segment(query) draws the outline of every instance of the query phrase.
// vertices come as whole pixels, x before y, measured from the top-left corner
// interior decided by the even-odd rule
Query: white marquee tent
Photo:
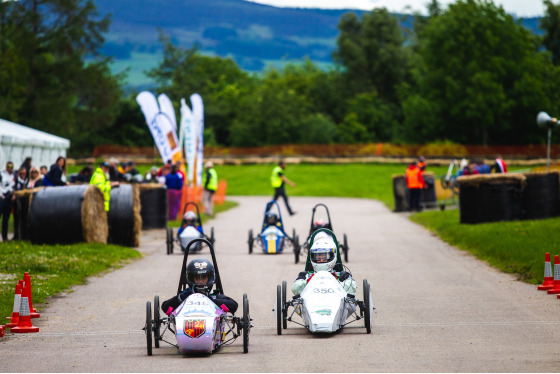
[[[67,139],[1,119],[0,120],[0,167],[2,171],[5,167],[6,162],[12,161],[16,169],[21,165],[26,157],[32,157],[32,164],[37,167],[43,165],[50,167],[56,160],[60,156],[66,157],[67,150],[70,146],[70,141]]]

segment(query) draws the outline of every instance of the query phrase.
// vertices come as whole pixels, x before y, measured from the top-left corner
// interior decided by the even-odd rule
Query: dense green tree
[[[337,49],[334,54],[334,59],[345,68],[348,83],[353,87],[355,93],[370,92],[374,90],[378,92],[380,98],[386,102],[397,103],[396,87],[403,81],[405,75],[407,63],[407,55],[403,48],[404,37],[397,18],[389,13],[385,8],[379,8],[363,15],[361,20],[353,13],[344,14],[339,23],[340,34],[337,39]]]
[[[0,67],[4,70],[0,75],[0,102],[5,102],[9,105],[0,105],[0,117],[15,120],[24,124],[62,136],[71,138],[72,147],[91,146],[88,135],[103,128],[114,120],[121,92],[119,76],[113,76],[108,69],[108,59],[98,55],[98,50],[103,42],[102,33],[106,31],[109,23],[109,17],[99,19],[93,0],[21,0],[1,3]],[[15,79],[5,79],[4,74],[12,75]]]
[[[544,0],[543,2],[545,6],[545,12],[544,17],[541,18],[540,23],[540,28],[544,30],[543,44],[552,55],[553,64],[560,65],[560,5],[556,5],[550,0]]]
[[[558,80],[558,70],[548,63],[546,53],[539,52],[538,39],[503,10],[487,0],[461,0],[450,5],[448,10],[437,17],[432,17],[419,37],[421,61],[413,66],[411,74],[413,81],[400,87],[404,117],[404,127],[408,142],[423,142],[444,138],[465,144],[516,144],[537,141],[541,139],[534,123],[535,114],[544,106],[557,102],[557,95],[550,83]]]
[[[158,66],[147,73],[151,77],[159,84],[158,91],[166,93],[175,104],[176,111],[179,119],[179,103],[181,98],[185,98],[189,106],[189,96],[197,92],[203,98],[205,110],[205,130],[210,131],[216,142],[222,145],[228,145],[231,127],[242,97],[246,96],[251,90],[254,84],[253,79],[249,74],[241,70],[232,59],[200,55],[197,45],[189,49],[185,49],[175,46],[169,37],[160,32],[160,39],[164,50],[163,59]]]

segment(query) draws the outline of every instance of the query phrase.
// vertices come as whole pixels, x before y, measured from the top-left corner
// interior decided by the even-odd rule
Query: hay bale
[[[167,209],[168,209],[166,188],[159,184],[153,184],[140,184],[139,187],[140,212],[142,229],[166,228],[167,222]]]
[[[82,233],[84,241],[90,243],[102,243],[106,244],[109,230],[107,220],[107,212],[105,211],[104,198],[103,194],[97,186],[91,185],[84,185],[85,191],[81,209],[82,221]]]
[[[523,199],[524,219],[540,219],[560,216],[560,174],[557,170],[552,172],[536,172],[524,173],[526,180],[526,186],[524,190]]]
[[[138,246],[139,240],[141,223],[140,210],[140,202],[138,189],[137,185],[121,184],[119,187],[111,189],[110,207],[108,216],[109,228],[109,237],[112,243],[132,247]]]
[[[107,225],[107,215],[104,209],[103,194],[96,186],[83,185],[56,187],[45,188],[33,193],[29,211],[29,236],[32,243],[39,244],[66,244],[80,242],[93,242],[106,243],[108,230]]]
[[[25,190],[15,191],[14,196],[16,197],[14,207],[14,213],[13,217],[14,221],[14,238],[20,240],[29,240],[29,212],[30,204],[32,199],[33,193],[41,189],[41,188],[30,189]]]
[[[456,179],[459,186],[459,197],[460,223],[473,223],[494,222],[498,221],[523,219],[523,191],[526,181],[525,175],[517,174],[488,174],[484,175],[462,176]]]

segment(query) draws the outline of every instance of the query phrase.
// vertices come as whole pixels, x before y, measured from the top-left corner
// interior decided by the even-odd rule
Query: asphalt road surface
[[[340,198],[291,198],[291,204],[298,214],[292,217],[283,217],[288,232],[295,228],[302,242],[309,232],[312,207],[319,202],[329,206],[335,234],[340,237],[346,232],[349,242],[349,267],[359,286],[357,295],[361,295],[362,280],[366,278],[371,285],[375,308],[371,335],[367,334],[361,321],[347,326],[341,332],[330,335],[313,335],[302,327],[290,323],[282,336],[276,335],[275,315],[272,311],[277,285],[287,279],[289,287],[304,265],[294,263],[294,255],[290,251],[277,255],[265,255],[257,249],[249,256],[247,243],[248,229],[259,231],[268,197],[235,197],[239,207],[223,213],[205,225],[206,232],[211,226],[215,229],[217,259],[225,293],[241,303],[243,292],[248,294],[254,327],[251,331],[249,353],[243,355],[242,338],[210,355],[182,356],[175,348],[164,343],[148,358],[144,331],[146,302],[158,294],[163,301],[177,292],[182,254],[165,255],[165,230],[143,231],[140,250],[145,257],[115,271],[90,279],[87,285],[76,287],[70,292],[52,299],[49,304],[39,309],[42,318],[32,320],[41,332],[33,334],[8,334],[0,339],[0,371],[7,372],[447,372],[560,372],[560,301],[555,297],[493,269],[468,254],[446,244],[423,228],[409,221],[405,214],[392,212],[375,200]],[[166,334],[168,340],[174,341],[174,335]],[[206,248],[201,255],[209,255]]]

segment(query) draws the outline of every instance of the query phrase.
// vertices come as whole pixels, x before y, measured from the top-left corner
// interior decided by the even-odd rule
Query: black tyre
[[[295,227],[292,231],[292,238],[293,242],[292,243],[294,246],[295,248],[296,241],[297,243],[296,238],[296,234]]]
[[[153,335],[155,348],[159,348],[159,340],[161,324],[159,296],[157,294],[154,298],[154,305],[153,309],[154,313],[153,314],[154,318]]]
[[[152,355],[152,318],[151,307],[151,303],[149,300],[146,305],[146,322],[145,329],[147,344],[147,355],[150,356]]]
[[[243,351],[244,353],[248,353],[249,341],[250,323],[249,304],[248,299],[246,294],[243,294]]]
[[[364,323],[366,330],[367,334],[371,334],[371,318],[370,291],[370,287],[368,282],[364,278],[363,283],[363,299],[365,312],[364,313]]]
[[[278,336],[282,334],[282,293],[281,286],[277,285],[276,309],[277,332]]]
[[[172,244],[171,240],[173,239],[170,236],[170,230],[168,227],[166,230],[166,252],[169,256],[170,252],[170,244]]]
[[[210,241],[212,245],[213,246],[214,246],[215,240],[214,233],[214,229],[212,226],[211,231],[210,237]]]
[[[343,243],[344,261],[347,262],[348,262],[348,252],[349,250],[347,236],[345,233],[343,236]]]
[[[167,253],[168,255],[173,253],[173,240],[174,242],[173,234],[173,230],[172,228],[168,228],[167,231]]]
[[[296,237],[296,244],[294,248],[295,260],[295,264],[297,264],[299,263],[301,248],[299,244],[299,237]]]
[[[248,242],[249,254],[251,254],[253,250],[253,240],[254,242],[253,235],[253,230],[251,229],[250,228],[248,238]]]
[[[287,283],[286,281],[282,281],[282,305],[285,306],[285,305],[287,298]],[[284,307],[282,312],[282,319],[283,323],[282,324],[283,329],[287,329],[287,309],[288,308]]]

